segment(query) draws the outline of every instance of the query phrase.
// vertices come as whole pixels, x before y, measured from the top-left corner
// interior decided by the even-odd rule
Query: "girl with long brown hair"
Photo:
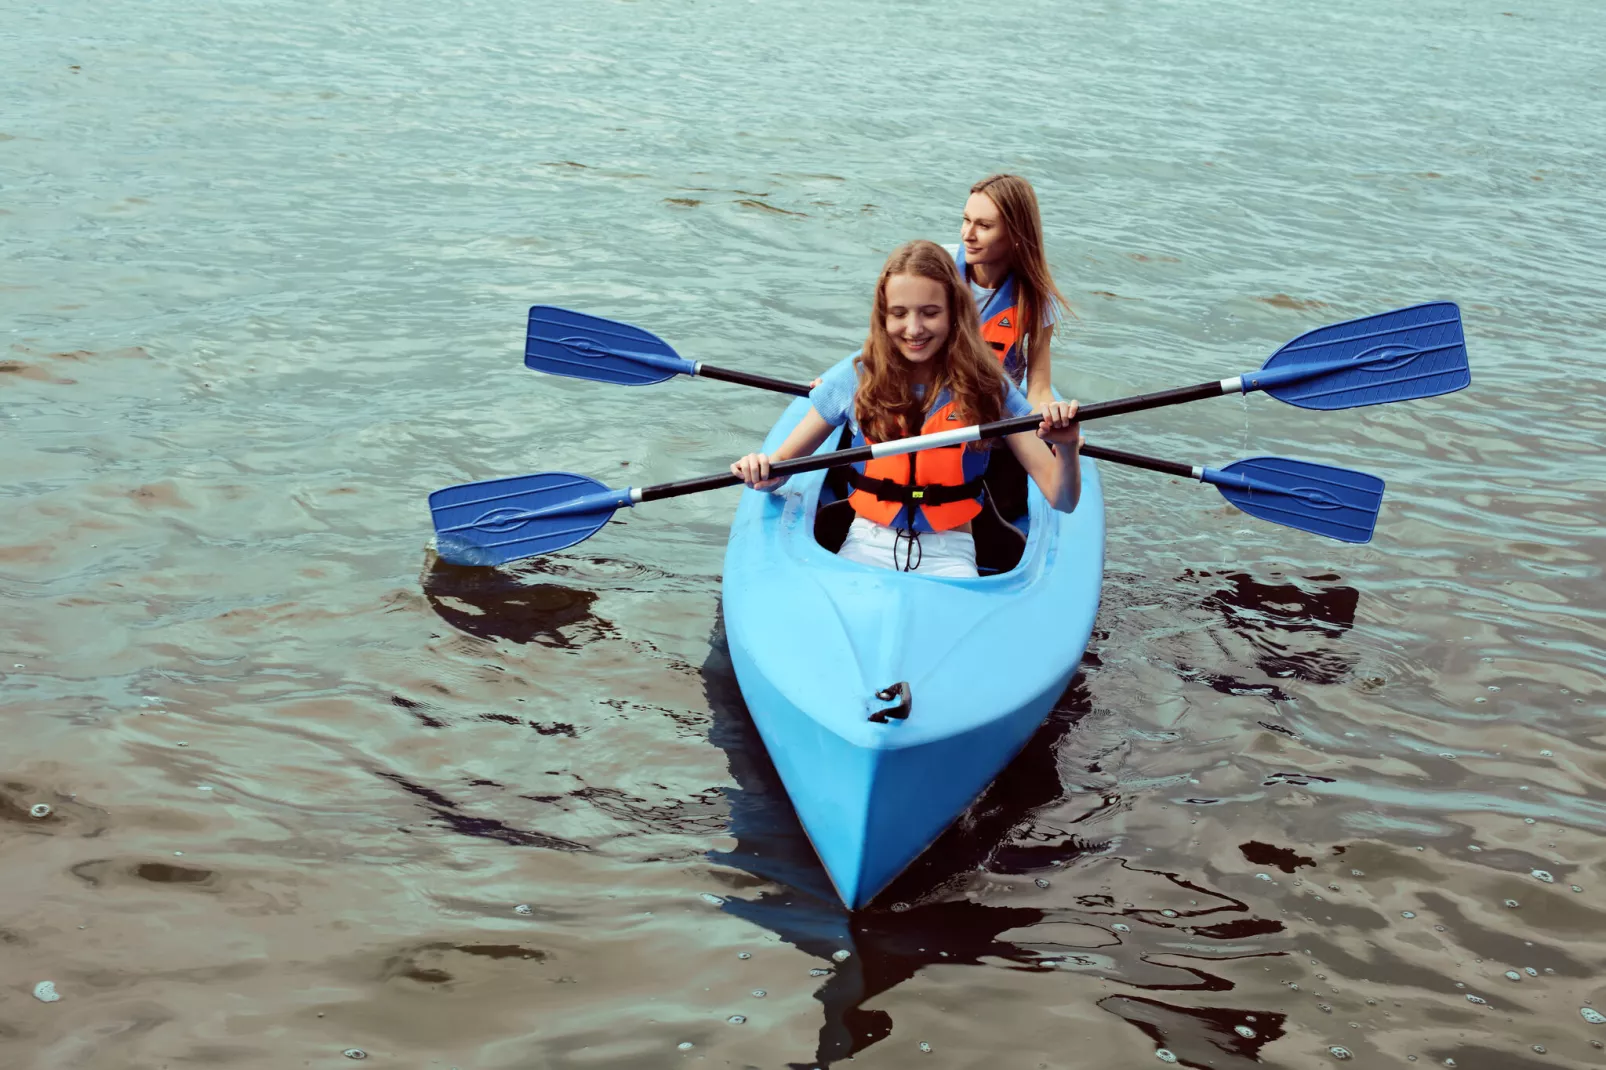
[[[1042,224],[1035,191],[1027,179],[1011,174],[995,174],[972,185],[963,211],[960,246],[955,249],[956,261],[972,292],[980,315],[982,335],[1016,385],[1024,383],[1028,400],[1038,409],[1052,401],[1051,346],[1055,325],[1069,306],[1053,279],[1044,255]]]
[[[883,441],[1031,413],[1033,408],[1005,374],[982,337],[976,308],[952,256],[933,242],[917,240],[895,249],[881,271],[875,290],[869,333],[860,355],[829,370],[810,395],[811,408],[774,454],[751,453],[732,464],[731,471],[756,489],[774,489],[783,481],[769,478],[770,463],[813,453],[839,426],[851,427],[855,444]],[[995,442],[985,441],[862,462],[851,472],[853,520],[839,555],[862,563],[944,576],[976,576],[971,520],[984,508],[982,478]],[[1080,434],[1075,420],[1076,402],[1048,401],[1037,430],[1010,436],[1003,441],[1055,509],[1073,512],[1080,494],[1079,462]]]

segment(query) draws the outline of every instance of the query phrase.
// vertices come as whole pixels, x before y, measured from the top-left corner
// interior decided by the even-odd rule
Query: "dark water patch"
[[[86,860],[68,868],[71,874],[92,887],[127,885],[130,878],[147,883],[197,887],[204,890],[215,891],[220,889],[221,883],[216,870],[170,862],[121,862],[110,858]]]
[[[1310,311],[1324,309],[1331,307],[1328,303],[1313,299],[1301,299],[1293,297],[1285,293],[1277,293],[1268,297],[1264,296],[1255,296],[1255,300],[1275,308],[1299,311]]]
[[[757,209],[772,213],[803,218],[807,218],[807,213],[784,209],[774,205],[750,198],[741,198],[733,202],[739,205]]]
[[[1278,920],[1266,918],[1250,918],[1204,926],[1195,926],[1188,929],[1192,934],[1209,939],[1227,941],[1240,941],[1259,936],[1275,935],[1286,930],[1284,924]]]
[[[214,874],[212,870],[183,866],[170,863],[149,862],[137,865],[132,872],[140,879],[156,883],[197,884],[209,882]]]
[[[413,782],[399,773],[378,771],[375,775],[398,785],[405,791],[423,800],[426,808],[437,818],[438,825],[456,834],[515,845],[562,851],[585,851],[591,849],[583,844],[537,831],[515,828],[497,819],[464,813],[457,804],[440,791]]]
[[[672,197],[663,199],[665,203],[681,207],[690,208],[698,206],[705,202],[698,199],[692,198],[682,198]]]
[[[1203,1070],[1209,1070],[1238,1063],[1249,1064],[1261,1062],[1260,1052],[1263,1047],[1285,1035],[1283,1025],[1288,1016],[1282,1013],[1260,1010],[1185,1008],[1143,997],[1112,995],[1098,1001],[1099,1007],[1123,1018],[1152,1039],[1157,1049],[1166,1049],[1175,1055],[1177,1065]],[[1252,1035],[1246,1036],[1237,1031],[1241,1028],[1249,1030]]]
[[[1292,873],[1301,867],[1314,867],[1316,863],[1312,857],[1301,855],[1289,848],[1280,847],[1256,841],[1251,841],[1240,845],[1239,849],[1247,861],[1255,865],[1273,866],[1287,873]]]
[[[451,566],[435,558],[422,583],[430,607],[454,629],[479,638],[570,649],[616,634],[611,623],[591,612],[598,597],[595,592],[552,583],[528,583],[523,573],[494,569]]]

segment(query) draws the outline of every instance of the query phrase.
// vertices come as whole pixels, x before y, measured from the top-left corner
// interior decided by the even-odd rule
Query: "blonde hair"
[[[855,363],[860,373],[855,399],[855,414],[861,429],[869,441],[883,442],[919,433],[928,405],[944,388],[948,391],[958,419],[968,424],[989,422],[1001,418],[1007,381],[999,363],[981,337],[979,319],[973,299],[952,258],[941,246],[926,240],[915,240],[898,247],[886,261],[876,285],[868,337]],[[892,276],[908,274],[933,280],[942,285],[950,314],[950,333],[933,359],[935,376],[924,398],[916,398],[907,365],[887,331],[887,283]],[[972,448],[991,449],[992,441],[971,444]]]

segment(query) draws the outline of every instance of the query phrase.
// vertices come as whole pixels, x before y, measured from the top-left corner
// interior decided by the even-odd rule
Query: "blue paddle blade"
[[[562,472],[551,472],[458,485],[438,490],[429,496],[440,558],[452,564],[495,566],[522,558],[555,552],[585,540],[606,524],[618,507],[632,505],[630,489],[614,490],[586,476]]]
[[[1222,469],[1204,468],[1200,479],[1217,487],[1225,498],[1239,509],[1260,519],[1346,542],[1365,543],[1371,539],[1384,491],[1384,481],[1374,475],[1333,466],[1278,457],[1256,457],[1235,462]]]
[[[562,308],[537,305],[529,310],[525,357],[526,367],[553,374],[623,385],[649,385],[665,381],[679,374],[695,374],[695,363],[679,356],[669,345],[650,332],[634,326]]]
[[[1289,342],[1268,359],[1259,373],[1243,376],[1244,390],[1262,389],[1280,400],[1308,409],[1333,410],[1430,397],[1459,390],[1470,384],[1470,371],[1459,309],[1454,303],[1439,302],[1419,305],[1314,329]]]

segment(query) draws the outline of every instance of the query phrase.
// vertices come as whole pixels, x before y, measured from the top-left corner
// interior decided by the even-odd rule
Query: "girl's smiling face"
[[[885,285],[886,312],[884,327],[901,356],[915,366],[925,364],[943,349],[951,330],[951,313],[944,288],[938,280],[911,274],[896,274],[887,278]]]

